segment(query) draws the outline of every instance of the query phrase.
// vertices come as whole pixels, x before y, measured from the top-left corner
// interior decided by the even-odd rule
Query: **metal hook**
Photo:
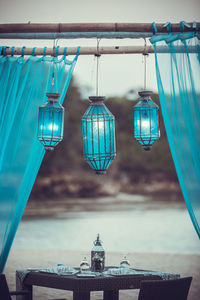
[[[145,37],[143,38],[144,40],[144,50],[142,54],[145,56],[148,56],[149,54],[147,48],[147,42]]]
[[[56,46],[56,40],[54,38],[53,43],[53,52],[52,56],[54,56],[55,58],[56,54],[55,52]]]
[[[180,29],[183,34],[184,30],[184,26],[188,28],[192,27],[187,23],[185,21],[181,21],[180,24]]]
[[[166,22],[163,26],[163,27],[167,27],[168,33],[172,33],[171,32],[172,27],[170,22]]]
[[[57,48],[58,40],[60,39],[56,39],[55,47],[56,46]]]
[[[53,42],[53,52],[52,56],[56,57],[57,55],[57,50],[58,52],[57,48],[58,50],[60,46],[57,46],[58,42],[59,39],[54,39]]]
[[[97,57],[100,57],[101,55],[99,52],[99,48],[100,40],[102,39],[97,38],[97,53],[95,53],[96,58]]]

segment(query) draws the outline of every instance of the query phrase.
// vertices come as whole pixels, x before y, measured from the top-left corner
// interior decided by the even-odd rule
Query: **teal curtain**
[[[172,155],[176,169],[179,181],[186,204],[189,213],[195,229],[200,238],[200,44],[199,35],[194,29],[194,32],[162,35],[154,35],[151,40],[155,50],[155,62],[158,88],[164,122]],[[170,53],[159,53],[158,46],[163,46],[168,47]],[[176,46],[183,48],[182,53],[176,53]],[[188,50],[193,48],[193,54]]]
[[[46,92],[52,92],[52,75],[54,70],[56,80],[54,86],[54,92],[58,92],[61,94],[60,101],[62,103],[66,94],[75,65],[78,57],[78,51],[74,60],[70,61],[66,58],[66,49],[65,54],[62,58],[45,56],[46,46],[44,49],[44,53],[43,57],[38,58],[34,56],[34,48],[33,55],[25,59],[23,55],[24,47],[22,49],[22,56],[18,57],[11,56],[7,57],[3,55],[5,51],[5,47],[0,47],[0,87],[0,184],[0,273],[2,273],[16,232],[30,194],[45,152],[43,146],[37,139],[37,132],[38,110],[39,106],[47,100]],[[55,52],[58,53],[58,46]]]

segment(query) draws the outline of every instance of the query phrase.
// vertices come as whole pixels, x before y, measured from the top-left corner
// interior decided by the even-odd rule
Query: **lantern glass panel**
[[[159,120],[158,115],[159,107],[152,101],[150,97],[149,98],[141,99],[134,107],[134,136],[138,142],[142,145],[143,145],[145,150],[149,150],[151,148],[145,148],[145,146],[147,146],[151,147],[154,142],[160,137]]]
[[[44,105],[40,106],[39,110],[38,129],[38,138],[43,144],[46,150],[53,150],[56,145],[63,139],[64,115],[64,108],[56,101],[51,101],[51,99],[44,104]]]
[[[116,155],[115,142],[115,132],[114,117],[102,101],[94,102],[92,103],[84,115],[82,119],[83,148],[83,154],[85,158],[88,162],[91,167],[96,170],[98,174],[104,173]],[[102,98],[104,97],[90,97],[93,98]]]

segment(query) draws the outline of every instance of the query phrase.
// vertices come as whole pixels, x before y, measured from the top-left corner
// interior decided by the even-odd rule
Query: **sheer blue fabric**
[[[200,238],[200,42],[198,32],[193,32],[176,34],[160,35],[155,35],[150,39],[155,49],[155,58],[157,81],[159,94],[164,122],[172,155],[176,169],[179,181],[191,219],[198,235]],[[166,54],[157,52],[158,47],[164,45],[168,45],[170,52]],[[183,53],[176,53],[175,46],[183,46]],[[195,53],[189,53],[188,48],[191,46],[195,47]]]
[[[1,93],[0,104],[0,170],[0,273],[3,271],[12,243],[31,191],[45,152],[43,145],[37,140],[38,107],[47,100],[46,92],[52,92],[51,87],[53,68],[55,72],[56,82],[54,86],[54,91],[61,93],[60,102],[63,102],[77,59],[78,53],[72,62],[64,56],[60,59],[45,56],[45,47],[44,49],[44,56],[39,58],[31,55],[27,60],[22,56],[17,58],[13,56],[8,57],[0,56],[0,89]],[[1,46],[0,48],[0,55],[3,51]]]

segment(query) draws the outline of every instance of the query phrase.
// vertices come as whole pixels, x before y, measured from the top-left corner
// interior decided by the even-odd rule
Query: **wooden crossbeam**
[[[22,23],[0,24],[0,33],[47,33],[51,32],[51,33],[74,32],[146,32],[144,33],[152,32],[152,23],[32,23]],[[167,27],[162,23],[156,23],[157,33],[167,33]],[[180,32],[180,23],[171,23],[171,32]],[[185,26],[184,29],[185,32],[194,30],[193,23],[189,22],[190,27]],[[197,30],[200,30],[200,23],[197,23]]]
[[[154,49],[153,46],[145,46],[147,47],[141,46],[109,46],[105,47],[99,47],[98,51],[97,52],[97,47],[80,47],[79,55],[88,55],[109,54],[149,54],[154,53]],[[167,46],[157,46],[157,52],[160,53],[169,53],[169,47]],[[67,55],[75,55],[77,52],[77,47],[67,47]],[[34,55],[38,56],[42,56],[44,52],[44,48],[36,48],[34,51]],[[176,53],[184,53],[185,49],[183,45],[174,47]],[[55,56],[55,49],[51,48],[47,48],[45,54],[46,55]],[[15,47],[13,54],[16,55],[22,55],[22,48],[18,47]],[[24,55],[32,55],[33,48],[25,48],[24,53]],[[188,47],[188,52],[192,53],[196,53],[197,49],[193,46],[189,46],[191,47]],[[58,55],[63,55],[64,53],[64,47],[60,47],[58,50]],[[11,55],[11,47],[7,47],[4,54],[9,55]]]

